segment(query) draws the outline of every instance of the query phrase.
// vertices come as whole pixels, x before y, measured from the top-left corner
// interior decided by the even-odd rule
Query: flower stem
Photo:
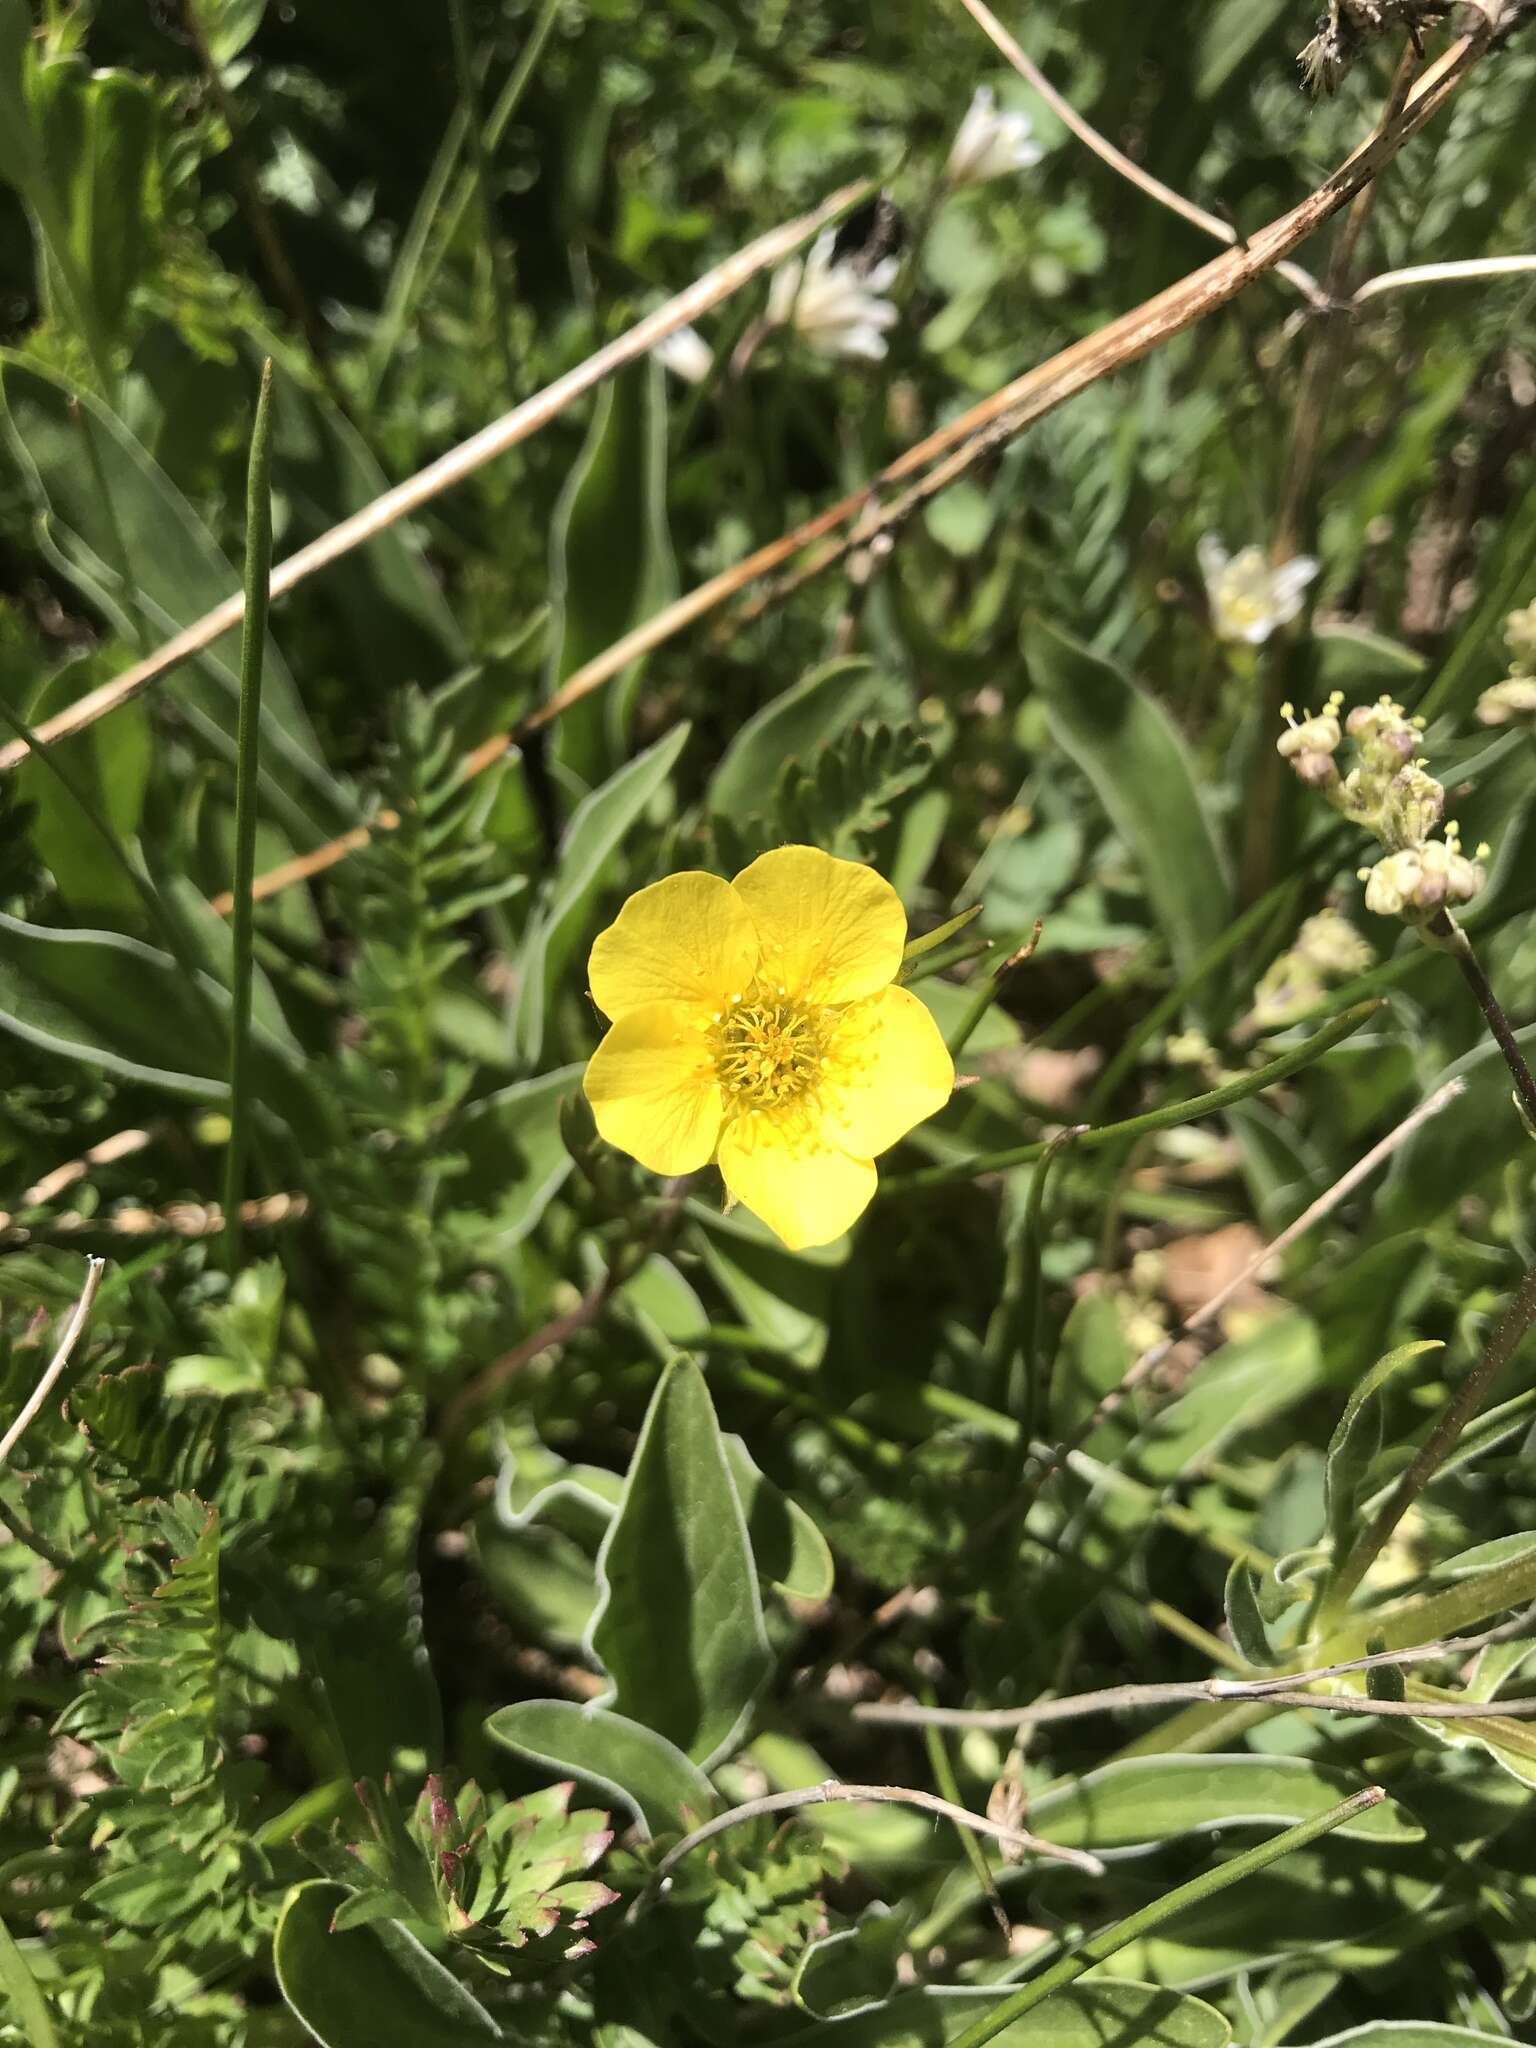
[[[1510,1025],[1466,933],[1447,913],[1442,910],[1428,929],[1433,938],[1453,955],[1514,1078],[1516,1094],[1528,1125],[1536,1131],[1536,1083]]]
[[[950,2048],[979,2048],[1099,1963],[1188,1908],[1201,1904],[1287,1855],[1306,1846],[1362,1812],[1381,1803],[1385,1796],[1380,1786],[1368,1786],[1331,1810],[1301,1823],[1170,1892],[1083,1943],[1013,1995],[1002,2000],[953,2041]]]

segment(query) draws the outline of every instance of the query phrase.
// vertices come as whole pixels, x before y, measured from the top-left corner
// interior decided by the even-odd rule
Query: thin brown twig
[[[1163,1338],[1142,1353],[1116,1386],[1107,1392],[1071,1437],[1053,1446],[1040,1477],[1041,1485],[1087,1442],[1180,1343],[1213,1321],[1230,1299],[1292,1245],[1335,1210],[1365,1180],[1382,1165],[1416,1132],[1465,1091],[1465,1082],[1457,1078],[1443,1085],[1348,1169],[1227,1282]]]
[[[273,601],[418,510],[548,424],[582,396],[781,261],[870,192],[867,180],[840,188],[816,209],[755,239],[569,371],[400,484],[394,486],[275,566],[270,583]],[[236,592],[142,661],[84,696],[37,729],[44,743],[76,733],[139,694],[239,624],[244,611],[244,594]],[[0,771],[16,768],[30,750],[19,740],[0,748]]]
[[[1434,940],[1452,955],[1469,986],[1491,1034],[1508,1067],[1515,1084],[1515,1092],[1528,1126],[1536,1133],[1536,1083],[1506,1015],[1464,929],[1443,909],[1428,928]]]
[[[988,1818],[931,1793],[914,1788],[829,1781],[818,1785],[764,1795],[742,1803],[693,1830],[663,1855],[629,1912],[632,1919],[663,1887],[671,1873],[684,1858],[703,1843],[736,1826],[768,1815],[797,1811],[826,1803],[893,1804],[914,1807],[1000,1842],[1006,1847],[1065,1862],[1096,1876],[1103,1874],[1104,1864],[1088,1852],[1051,1843],[1025,1831]]]
[[[1240,240],[1236,227],[1186,198],[1129,158],[1087,121],[1051,83],[982,0],[960,1],[1000,52],[1064,124],[1094,154],[1149,197],[1215,239],[1231,247]],[[1302,292],[1314,306],[1325,306],[1329,299],[1314,277],[1300,266],[1283,260],[1274,269]]]
[[[1124,1685],[1037,1701],[1018,1708],[976,1709],[930,1707],[918,1702],[865,1702],[852,1707],[853,1719],[877,1725],[925,1726],[1008,1731],[1103,1713],[1205,1702],[1259,1701],[1287,1707],[1301,1706],[1354,1714],[1400,1715],[1428,1719],[1524,1718],[1536,1714],[1536,1699],[1486,1702],[1451,1700],[1440,1702],[1377,1700],[1350,1694],[1318,1694],[1306,1689],[1317,1683],[1363,1671],[1426,1663],[1469,1654],[1494,1641],[1509,1640],[1507,1625],[1473,1636],[1352,1659],[1268,1679],[1238,1680],[1215,1677],[1208,1680]],[[1522,1626],[1530,1623],[1528,1613],[1520,1618]]]
[[[10,1426],[0,1438],[0,1467],[8,1464],[10,1456],[68,1366],[85,1328],[105,1270],[105,1259],[93,1256],[89,1261],[82,1291],[71,1312],[53,1357]]]

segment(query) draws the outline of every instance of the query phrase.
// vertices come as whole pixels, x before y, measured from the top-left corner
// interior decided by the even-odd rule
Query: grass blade
[[[273,368],[270,357],[263,364],[249,457],[237,768],[235,861],[232,922],[232,1001],[230,1021],[230,1128],[224,1184],[225,1249],[231,1276],[238,1270],[242,1205],[251,1116],[249,1069],[252,987],[253,904],[262,674],[269,603],[272,545],[270,486]]]

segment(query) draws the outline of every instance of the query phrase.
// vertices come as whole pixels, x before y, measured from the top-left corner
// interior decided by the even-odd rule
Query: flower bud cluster
[[[1425,723],[1385,695],[1373,704],[1356,706],[1341,720],[1342,694],[1335,692],[1317,717],[1305,712],[1298,722],[1291,705],[1282,707],[1288,726],[1276,745],[1303,782],[1322,791],[1335,809],[1379,839],[1387,854],[1373,867],[1360,870],[1369,910],[1426,925],[1442,911],[1470,901],[1484,886],[1486,846],[1478,848],[1475,857],[1464,855],[1456,824],[1447,824],[1443,839],[1434,839],[1445,811],[1445,790],[1418,753]],[[1355,743],[1355,762],[1342,776],[1335,757],[1346,736]]]
[[[1505,621],[1505,637],[1512,657],[1509,677],[1481,694],[1477,707],[1479,722],[1491,727],[1520,723],[1536,724],[1536,600],[1525,607],[1510,614]]]
[[[1330,984],[1345,981],[1369,968],[1375,959],[1371,948],[1338,909],[1325,908],[1306,920],[1291,948],[1272,962],[1257,986],[1252,1015],[1253,1027],[1265,1031],[1281,1028],[1312,1012],[1322,1000]]]

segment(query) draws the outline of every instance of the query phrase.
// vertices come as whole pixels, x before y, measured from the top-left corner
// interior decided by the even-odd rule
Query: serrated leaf
[[[606,1533],[598,1558],[599,1602],[589,1633],[590,1648],[610,1678],[612,1708],[662,1735],[701,1766],[719,1756],[734,1740],[773,1664],[745,1517],[704,1377],[692,1360],[681,1359],[665,1370],[636,1444],[619,1512]],[[665,1615],[665,1654],[657,1636]]]

